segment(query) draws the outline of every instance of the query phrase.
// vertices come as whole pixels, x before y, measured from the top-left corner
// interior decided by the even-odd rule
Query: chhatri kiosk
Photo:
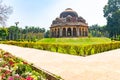
[[[54,20],[53,21],[51,27],[50,26],[51,37],[87,37],[88,35],[88,24],[87,24],[85,19],[80,16],[78,16],[77,12],[76,12],[70,8],[67,8],[66,10],[61,13],[59,18],[57,18]]]

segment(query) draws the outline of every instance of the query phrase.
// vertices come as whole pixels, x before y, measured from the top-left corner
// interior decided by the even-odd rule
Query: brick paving
[[[30,48],[26,48],[14,46],[2,44],[0,44],[0,49],[2,49],[9,52],[18,57],[20,57],[31,63],[32,63],[41,68],[47,71],[60,76],[64,79],[67,80],[120,80],[120,49],[113,50],[106,52],[85,57],[69,55],[65,54],[63,54],[52,52],[40,50]]]

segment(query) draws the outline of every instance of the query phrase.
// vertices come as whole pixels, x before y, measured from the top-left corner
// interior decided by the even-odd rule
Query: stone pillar
[[[62,36],[62,28],[60,26],[60,34],[59,34],[61,38]]]
[[[55,30],[53,29],[52,33],[52,37],[54,37],[55,33],[54,35]]]
[[[73,38],[73,27],[71,27],[71,35]]]
[[[58,27],[56,30],[56,37],[58,37]]]
[[[53,31],[53,37],[55,37],[55,28]]]
[[[56,37],[56,28],[54,31],[54,34],[55,32],[54,37]]]
[[[85,35],[85,27],[84,29],[84,37]]]
[[[81,36],[83,36],[83,29],[81,27]]]
[[[67,27],[66,30],[66,38],[68,36],[67,31]]]
[[[85,34],[84,28],[83,29],[83,38]]]
[[[77,34],[78,38],[79,36],[79,27],[76,28]]]
[[[84,35],[85,37],[85,27],[83,31]]]
[[[55,27],[55,37],[57,37],[57,29]]]
[[[59,37],[59,29],[57,27],[57,36],[55,37]]]

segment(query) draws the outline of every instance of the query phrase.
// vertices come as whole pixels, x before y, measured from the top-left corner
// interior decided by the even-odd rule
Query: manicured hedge
[[[84,56],[90,55],[103,52],[106,51],[112,50],[115,49],[120,48],[120,42],[113,42],[101,44],[86,45],[78,45],[64,44],[57,44],[53,43],[55,44],[45,43],[31,42],[1,42],[5,44],[15,45],[19,46],[24,47],[34,48],[42,50],[46,50],[50,51],[63,53],[75,55]]]

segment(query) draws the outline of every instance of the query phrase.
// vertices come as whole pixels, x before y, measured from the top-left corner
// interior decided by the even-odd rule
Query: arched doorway
[[[77,36],[76,33],[76,28],[73,28],[73,36],[76,37]]]
[[[66,35],[66,28],[63,28],[62,34],[64,34],[61,36],[65,37]]]
[[[67,35],[68,37],[71,36],[71,28],[68,28],[67,31]]]

